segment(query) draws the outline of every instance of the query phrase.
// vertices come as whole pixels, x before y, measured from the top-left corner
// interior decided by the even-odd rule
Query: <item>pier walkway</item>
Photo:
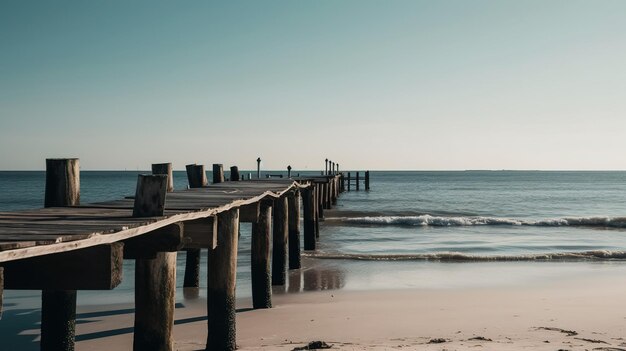
[[[252,223],[252,291],[254,308],[271,308],[271,285],[285,285],[287,269],[300,269],[300,221],[303,217],[304,250],[315,250],[323,211],[335,204],[342,189],[341,174],[328,170],[320,176],[259,179],[242,181],[236,167],[232,167],[230,181],[225,181],[221,165],[213,165],[213,184],[208,184],[203,165],[187,165],[189,190],[173,191],[171,164],[153,164],[153,175],[139,175],[135,196],[108,202],[81,204],[78,159],[47,159],[45,208],[0,213],[0,313],[3,289],[42,290],[41,350],[74,350],[76,290],[111,290],[122,282],[122,259],[135,259],[135,297],[134,350],[173,350],[172,332],[176,284],[176,254],[183,249],[187,254],[184,287],[198,289],[200,249],[208,249],[208,330],[206,350],[234,350],[236,346],[235,325],[235,285],[239,222]]]

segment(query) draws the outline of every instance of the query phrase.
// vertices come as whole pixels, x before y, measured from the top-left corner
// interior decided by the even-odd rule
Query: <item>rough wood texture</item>
[[[159,164],[152,164],[152,174],[156,175],[160,174],[161,175],[166,175],[168,176],[167,187],[167,192],[172,192],[174,189],[173,175],[172,164],[170,163],[161,163]]]
[[[300,234],[300,192],[294,191],[291,195],[287,197],[288,201],[288,243],[289,269],[299,269],[301,266]]]
[[[135,312],[133,350],[142,350],[169,351],[173,350],[173,340],[172,333],[174,321],[174,317],[176,282],[176,252],[162,252],[157,254],[155,259],[140,259],[136,261],[135,272]]]
[[[42,293],[42,313],[40,350],[45,351],[74,351],[75,335],[76,313],[76,290],[67,291],[45,290]]]
[[[46,181],[44,207],[62,207],[79,205],[80,201],[80,188],[79,159],[46,159]]]
[[[304,223],[303,222],[304,236],[304,250],[316,250],[315,227],[315,197],[314,195],[316,191],[315,188],[306,188],[301,191],[302,195]]]
[[[272,239],[273,237],[272,252],[272,285],[285,285],[286,281],[287,244],[289,228],[288,223],[288,202],[287,197],[274,200],[273,214]]]
[[[70,208],[58,207],[26,210],[11,212],[0,212],[0,262],[8,261],[68,251],[121,241],[150,232],[173,223],[191,221],[208,217],[233,208],[250,205],[265,199],[275,199],[294,189],[304,186],[309,181],[305,178],[301,180],[284,180],[277,179],[240,182],[229,182],[198,188],[175,191],[167,194],[164,215],[159,217],[146,217],[138,218],[132,217],[134,199],[125,199],[85,205]]]
[[[184,288],[199,288],[200,257],[201,252],[199,248],[191,248],[186,250],[186,262],[184,280]],[[191,188],[200,188],[207,185],[206,173],[203,165],[187,165],[186,168],[189,186]]]
[[[213,250],[209,250],[208,257],[208,299],[207,303],[208,323],[208,334],[206,350],[215,351],[232,351],[236,349],[235,287],[236,277],[239,218],[239,211],[235,209],[218,214],[218,246]]]
[[[251,269],[253,308],[257,309],[262,308],[271,308],[271,277],[269,261],[270,245],[270,235],[272,215],[272,205],[264,201],[261,205],[259,221],[252,224]]]
[[[176,223],[159,229],[144,235],[129,239],[124,242],[124,258],[128,259],[149,258],[154,258],[158,252],[175,252],[181,249],[183,245],[183,223]]]
[[[260,202],[258,202],[253,204],[247,205],[240,207],[240,222],[245,223],[252,223],[257,222],[260,214]]]
[[[2,316],[3,297],[3,285],[4,287],[3,278],[3,267],[0,267],[0,320]]]
[[[237,166],[231,166],[230,169],[230,181],[239,181],[241,176],[240,175],[239,170]]]
[[[217,246],[217,217],[215,216],[205,218],[186,222],[184,225],[184,233],[183,238],[185,248],[189,248],[198,249],[202,248],[213,249]]]
[[[54,287],[45,287],[42,293],[41,350],[45,351],[52,350],[73,351],[75,339],[76,290],[48,290]],[[46,182],[44,207],[57,207],[76,206],[80,204],[80,172],[78,159],[46,159]],[[44,268],[38,264],[38,268]]]
[[[203,165],[189,164],[191,165],[186,165],[186,170],[188,179],[189,187],[192,188],[199,188],[207,185],[208,183],[205,170]]]
[[[103,245],[51,255],[46,255],[3,263],[4,267],[4,285],[6,289],[41,290],[109,290],[115,288],[122,281],[123,243],[112,243],[114,244]]]
[[[168,351],[173,349],[172,329],[173,325],[176,283],[176,253],[166,252],[158,252],[155,259],[136,259],[135,264],[135,312],[133,350],[145,350]],[[146,176],[140,174],[138,182],[133,213],[133,217],[163,216],[167,181],[167,176],[159,175]],[[178,234],[181,235],[179,226]]]
[[[213,173],[212,171],[213,177],[213,183],[223,183],[224,181],[224,176],[223,165],[221,164],[213,164],[212,167]]]
[[[165,175],[138,175],[138,179],[134,201],[133,217],[145,217],[162,216],[164,211],[167,188],[167,181],[168,177]]]

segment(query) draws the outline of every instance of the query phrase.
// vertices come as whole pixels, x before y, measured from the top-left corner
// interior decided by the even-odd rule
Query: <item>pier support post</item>
[[[325,168],[324,175],[328,175],[328,164],[329,160],[327,159],[325,159]]]
[[[320,203],[321,185],[316,183],[313,188],[314,214],[314,228],[315,238],[319,238],[320,221],[323,216],[323,208]]]
[[[41,351],[55,350],[66,351],[74,350],[75,336],[76,290],[42,290]],[[44,207],[60,207],[75,206],[80,204],[80,186],[79,159],[46,159],[46,181]]]
[[[285,285],[286,281],[287,242],[289,229],[288,224],[288,200],[286,196],[281,197],[281,198],[274,200],[273,217],[273,231],[272,262],[272,285]]]
[[[176,252],[157,252],[155,259],[135,259],[135,312],[133,349],[137,351],[144,350],[171,351],[173,347],[172,331],[174,320],[174,313],[176,282]],[[133,217],[142,217],[163,216],[168,177],[163,175],[139,175],[135,197]]]
[[[304,233],[304,250],[316,250],[316,236],[315,209],[316,205],[315,200],[315,186],[312,184],[310,187],[302,189],[301,194],[302,192],[303,211],[304,221],[303,225]]]
[[[356,173],[356,190],[359,191],[360,189],[360,176],[358,170]]]
[[[230,169],[230,181],[239,181],[240,179],[240,174],[237,166],[231,166]]]
[[[288,173],[287,174],[287,178],[291,178],[291,172],[292,168],[289,164],[287,168]]]
[[[186,253],[186,260],[184,280],[183,287],[187,289],[189,296],[197,295],[198,291],[193,289],[199,289],[200,252],[201,253],[200,249],[194,248],[189,249],[185,249]],[[208,183],[205,170],[203,165],[192,164],[186,166],[189,188],[199,188],[204,186]]]
[[[215,249],[208,251],[208,299],[207,303],[208,323],[208,334],[206,350],[213,351],[232,351],[236,349],[235,287],[236,278],[239,218],[239,209],[234,209],[218,214],[217,245]]]
[[[347,190],[350,191],[351,191],[351,174],[349,171],[347,174]]]
[[[225,179],[224,178],[223,164],[213,164],[212,167],[213,173],[212,171],[213,177],[213,183],[223,183]]]
[[[369,171],[365,171],[365,190],[370,190],[370,173]]]
[[[271,283],[269,262],[270,242],[270,231],[272,215],[272,208],[270,203],[261,202],[260,213],[258,222],[252,223],[251,267],[253,308],[257,309],[264,308],[271,308]]]
[[[260,179],[261,177],[260,165],[261,161],[260,157],[258,157],[257,160],[257,178]]]
[[[288,196],[288,245],[289,269],[297,269],[301,268],[300,232],[300,191],[296,191],[290,196]]]
[[[4,285],[3,272],[3,267],[0,267],[0,320],[2,316],[3,297],[3,289]]]

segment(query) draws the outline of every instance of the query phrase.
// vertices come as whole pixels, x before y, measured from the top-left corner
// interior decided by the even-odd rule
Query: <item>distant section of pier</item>
[[[332,209],[342,191],[351,190],[352,182],[358,191],[362,180],[365,191],[370,189],[369,170],[361,180],[359,172],[353,177],[339,172],[339,164],[325,159],[325,169],[317,176],[293,175],[291,166],[287,166],[287,173],[268,173],[261,178],[261,159],[257,158],[256,176],[241,174],[237,166],[232,166],[226,179],[223,164],[212,164],[212,184],[208,181],[204,165],[187,164],[188,189],[174,191],[171,163],[152,164],[152,175],[139,175],[135,195],[114,201],[80,204],[80,176],[78,159],[46,159],[46,183],[44,209],[0,212],[0,313],[3,289],[42,290],[41,350],[74,350],[77,290],[110,290],[119,285],[122,279],[122,259],[135,259],[135,299],[134,350],[172,350],[176,277],[176,256],[178,251],[187,251],[184,281],[185,294],[198,295],[201,249],[208,249],[208,331],[207,350],[236,350],[235,285],[239,223],[252,223],[252,292],[254,308],[272,308],[271,285],[285,285],[287,269],[300,269],[300,222],[303,218],[304,250],[315,250],[319,236],[319,225],[325,209]]]

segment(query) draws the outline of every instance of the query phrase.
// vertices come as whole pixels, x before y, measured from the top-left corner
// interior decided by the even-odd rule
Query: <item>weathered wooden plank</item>
[[[110,290],[120,284],[122,277],[123,243],[113,243],[108,245],[102,245],[56,254],[46,255],[2,263],[4,269],[5,289],[42,290]]]
[[[292,189],[301,185],[291,181],[281,184],[277,184],[277,191],[271,191],[267,189],[249,198],[241,200],[234,200],[228,199],[220,205],[204,209],[191,208],[187,210],[168,210],[164,212],[166,216],[132,219],[133,200],[123,200],[124,207],[108,207],[100,204],[66,208],[49,208],[43,209],[0,213],[0,234],[4,224],[10,221],[18,226],[29,226],[23,222],[38,221],[42,223],[40,228],[33,227],[32,234],[53,234],[59,232],[63,235],[84,234],[88,238],[67,242],[54,239],[37,241],[24,237],[25,243],[21,244],[12,243],[5,246],[5,251],[0,244],[0,262],[77,249],[124,240],[135,236],[140,235],[173,223],[204,218],[233,208],[255,203],[268,196],[277,197]],[[5,230],[5,234],[15,234],[10,229]],[[258,181],[246,181],[239,184],[254,183]],[[34,246],[34,244],[51,244],[40,246]],[[0,235],[0,243],[3,241]]]
[[[185,226],[183,239],[185,248],[194,248],[198,249],[202,248],[213,249],[217,246],[217,239],[216,235],[217,231],[217,217],[208,217],[202,219],[185,222]]]
[[[259,217],[260,211],[260,202],[256,202],[258,203],[255,203],[243,206],[240,207],[240,222],[247,223],[252,223],[257,222]]]
[[[183,239],[184,225],[183,223],[175,223],[151,232],[147,234],[131,238],[124,241],[124,258],[128,259],[149,258],[154,258],[158,252],[175,252],[181,249],[184,243]]]

